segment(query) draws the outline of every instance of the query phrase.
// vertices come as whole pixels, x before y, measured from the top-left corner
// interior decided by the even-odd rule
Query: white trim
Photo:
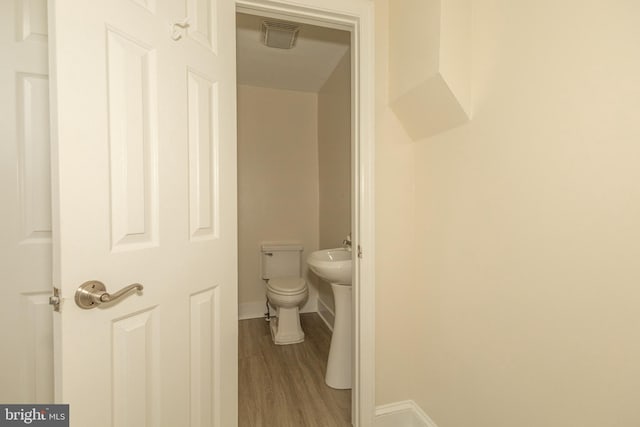
[[[354,263],[353,302],[354,334],[354,353],[355,363],[352,402],[353,425],[356,427],[373,426],[375,407],[375,235],[374,172],[375,145],[374,134],[375,123],[374,54],[374,18],[373,1],[361,3],[358,19],[352,34],[352,49],[353,61],[352,72],[354,109],[354,138],[356,142],[354,163],[357,167],[355,171],[355,182],[354,227],[352,241],[357,251],[362,253],[362,258],[356,257]]]
[[[263,318],[266,311],[265,301],[251,301],[253,302],[241,303],[239,304],[238,313],[238,320],[245,320],[259,318]],[[304,305],[299,313],[317,313],[320,318],[330,331],[333,331],[333,320],[335,315],[333,310],[330,309],[321,299],[317,299],[317,310],[316,307]],[[276,315],[275,309],[271,306],[271,315],[274,316]]]
[[[259,318],[263,318],[266,312],[266,308],[265,301],[254,301],[252,302],[244,303],[240,303],[238,307],[238,320],[243,320]],[[300,309],[300,313],[313,313],[317,312],[317,307],[313,304],[306,304]],[[270,304],[270,312],[272,317],[276,317],[276,309]]]
[[[266,308],[265,301],[258,302],[254,302],[240,303],[238,309],[238,320],[244,320],[264,317],[264,313],[266,312]]]
[[[329,330],[333,332],[333,326],[335,315],[334,311],[328,306],[325,303],[322,299],[318,298],[317,303],[318,301],[318,315],[328,328]]]
[[[376,407],[375,413],[376,415],[374,425],[376,427],[437,427],[434,421],[423,411],[421,407],[412,400],[406,400]]]
[[[246,13],[285,18],[329,27],[350,30],[352,35],[352,120],[353,126],[352,163],[354,196],[352,200],[352,241],[355,248],[361,248],[362,258],[354,258],[353,303],[354,332],[354,373],[352,395],[352,424],[356,427],[373,426],[375,410],[375,274],[374,165],[375,143],[374,139],[375,117],[374,103],[375,99],[374,82],[374,2],[370,0],[236,0],[236,10]]]

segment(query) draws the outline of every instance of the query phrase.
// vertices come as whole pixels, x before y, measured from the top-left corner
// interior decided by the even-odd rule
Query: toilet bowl
[[[299,307],[306,301],[308,294],[308,288],[306,283],[302,278],[294,277],[288,278],[276,278],[267,280],[267,297],[270,304],[276,308],[276,318],[271,320],[270,326],[272,338],[275,344],[282,345],[304,342],[304,333],[301,327],[299,313]]]
[[[261,249],[262,255],[262,277],[265,281],[267,301],[276,309],[276,318],[271,320],[270,326],[272,338],[275,344],[282,345],[298,343],[304,341],[304,333],[300,323],[299,308],[306,300],[308,296],[308,287],[306,282],[301,276],[301,255],[303,247],[297,244],[264,244]]]

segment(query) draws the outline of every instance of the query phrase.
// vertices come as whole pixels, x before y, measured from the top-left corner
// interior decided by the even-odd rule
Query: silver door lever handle
[[[89,309],[94,308],[103,303],[115,301],[123,296],[132,290],[143,291],[143,285],[138,283],[129,285],[113,294],[108,293],[104,284],[98,281],[89,281],[84,283],[76,290],[75,297],[75,301],[78,306],[84,309]]]

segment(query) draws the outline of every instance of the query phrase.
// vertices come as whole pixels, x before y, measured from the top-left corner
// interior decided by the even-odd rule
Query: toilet
[[[299,307],[306,301],[308,294],[307,282],[301,277],[301,257],[303,246],[295,244],[265,244],[261,246],[262,262],[262,277],[266,283],[266,292],[268,301],[276,310],[277,319],[271,319],[270,325],[272,338],[275,344],[282,345],[304,342],[304,333],[301,327],[299,313]]]

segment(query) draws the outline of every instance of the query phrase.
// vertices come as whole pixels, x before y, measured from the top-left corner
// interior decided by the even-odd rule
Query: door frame
[[[352,165],[352,238],[354,252],[359,255],[354,257],[353,300],[353,357],[352,422],[355,427],[373,426],[375,410],[375,278],[374,165],[375,144],[374,135],[375,122],[374,115],[374,5],[372,0],[234,0],[237,12],[289,19],[299,22],[345,30],[351,33],[351,79]]]

